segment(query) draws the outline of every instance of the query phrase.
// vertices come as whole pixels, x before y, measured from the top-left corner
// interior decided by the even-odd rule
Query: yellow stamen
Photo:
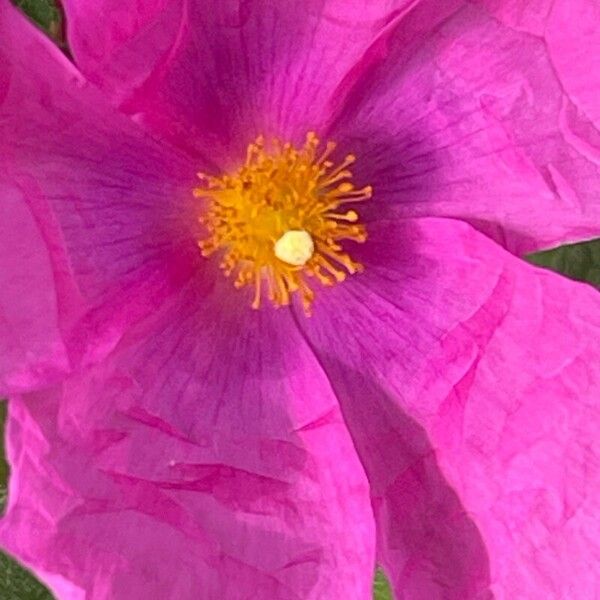
[[[318,155],[319,138],[312,132],[307,135],[305,145],[299,149],[275,139],[268,149],[262,136],[248,146],[245,164],[232,174],[215,177],[198,174],[204,186],[194,189],[194,195],[211,201],[200,220],[207,227],[208,237],[198,243],[205,257],[222,250],[223,256],[220,266],[227,276],[233,276],[236,289],[250,285],[254,288],[253,308],[259,308],[264,291],[275,306],[289,305],[291,294],[298,293],[308,315],[315,294],[308,281],[311,277],[325,285],[332,285],[363,269],[342,248],[341,241],[365,242],[366,232],[355,210],[345,210],[343,204],[363,201],[371,197],[373,189],[369,186],[357,190],[349,180],[352,176],[348,168],[356,159],[350,154],[336,168],[329,159],[336,146],[330,141]]]

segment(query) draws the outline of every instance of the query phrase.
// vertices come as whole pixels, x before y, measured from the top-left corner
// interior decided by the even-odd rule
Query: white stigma
[[[274,251],[277,258],[286,263],[293,266],[302,266],[306,264],[313,255],[315,249],[313,240],[309,233],[304,230],[290,230],[285,233],[275,242]]]

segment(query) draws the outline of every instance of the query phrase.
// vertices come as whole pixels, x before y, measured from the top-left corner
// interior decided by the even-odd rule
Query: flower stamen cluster
[[[200,219],[207,229],[207,237],[198,243],[204,256],[209,256],[218,251],[224,252],[220,266],[226,275],[234,277],[234,284],[238,289],[251,284],[254,288],[253,308],[259,309],[264,290],[275,307],[289,304],[292,293],[298,293],[305,311],[308,315],[315,295],[310,279],[327,286],[342,282],[347,275],[362,271],[362,266],[351,258],[342,245],[343,241],[365,242],[367,236],[365,226],[359,223],[359,216],[355,210],[344,208],[347,204],[365,201],[373,195],[371,185],[357,190],[351,182],[352,173],[348,168],[355,160],[355,155],[348,155],[337,167],[329,158],[336,146],[332,141],[319,153],[320,140],[313,132],[307,134],[304,146],[300,149],[276,139],[268,147],[262,136],[248,146],[245,164],[234,173],[215,177],[199,174],[203,186],[194,190],[195,196],[209,199],[209,206]]]

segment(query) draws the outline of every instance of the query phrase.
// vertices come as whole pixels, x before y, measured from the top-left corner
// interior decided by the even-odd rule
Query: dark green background
[[[600,239],[592,242],[576,244],[529,256],[532,263],[552,269],[574,279],[588,281],[600,289]],[[0,599],[5,600],[52,600],[52,595],[27,572],[14,561],[0,552]],[[20,7],[50,35],[59,45],[64,46],[64,40],[61,16],[53,0],[18,0],[14,3]],[[3,435],[0,435],[0,505],[3,505],[6,497],[9,471],[3,456]],[[392,600],[389,587],[382,573],[378,571],[374,583],[374,600]],[[6,415],[6,403],[0,402],[0,433],[3,428]]]

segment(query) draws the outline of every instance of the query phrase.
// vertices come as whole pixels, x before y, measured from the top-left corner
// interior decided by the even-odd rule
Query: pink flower
[[[73,64],[4,0],[0,7],[0,392],[10,396],[9,451],[12,473],[9,507],[0,530],[0,542],[66,600],[210,599],[369,599],[375,562],[385,567],[398,597],[409,600],[540,599],[589,600],[600,596],[600,297],[595,289],[527,265],[519,254],[600,234],[600,8],[595,0],[203,0],[64,0]],[[333,197],[311,155],[299,150],[311,131],[337,143],[328,173],[351,152],[357,160],[346,180],[369,196],[345,222],[327,204]],[[233,249],[234,278],[245,263],[250,287],[259,283],[260,309],[251,310],[252,290],[237,290],[219,269],[218,256]],[[250,240],[278,229],[293,233],[276,259]],[[251,198],[277,215],[258,234],[253,223]],[[317,204],[301,209],[290,200],[302,184]],[[265,145],[241,173],[248,145],[263,135]],[[359,269],[364,270],[331,287],[313,283]],[[269,301],[266,265],[271,265],[274,302],[289,306],[276,310]],[[310,318],[294,298],[311,302],[307,281],[315,295]],[[291,144],[286,160],[275,149],[275,137]]]

